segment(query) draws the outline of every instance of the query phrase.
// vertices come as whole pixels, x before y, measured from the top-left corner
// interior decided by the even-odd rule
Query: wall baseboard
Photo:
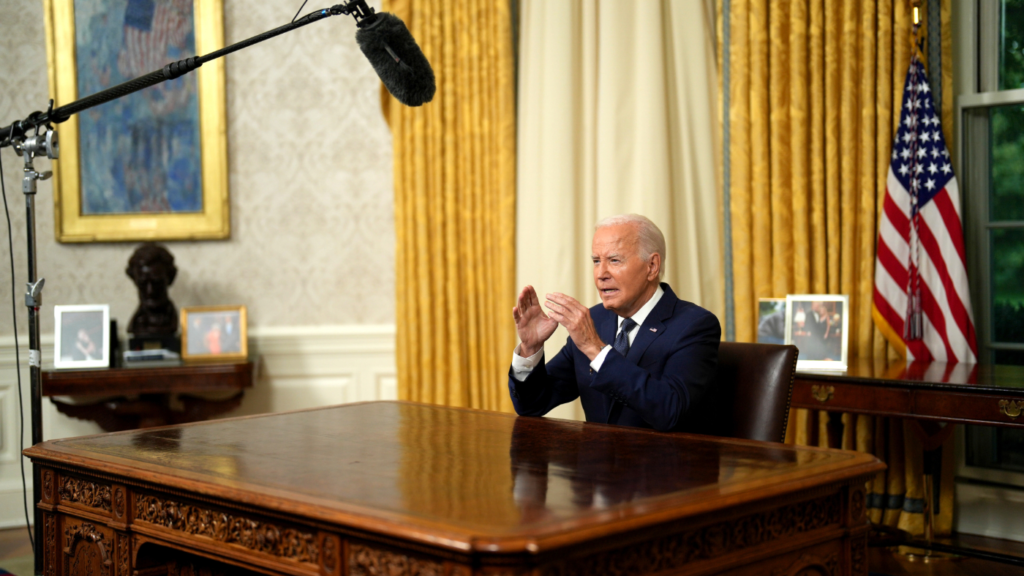
[[[257,327],[249,331],[250,352],[260,358],[256,385],[246,392],[240,408],[223,416],[228,417],[293,410],[352,402],[397,399],[397,377],[395,357],[395,325],[345,325],[339,326]],[[0,337],[0,528],[22,525],[24,513],[21,504],[21,483],[18,459],[19,450],[18,399],[14,337]],[[43,435],[48,440],[103,432],[95,423],[62,416],[45,397],[43,403]],[[27,420],[30,411],[27,360],[27,337],[22,337],[20,351],[24,412]],[[53,335],[43,335],[42,340],[44,366],[52,363]],[[24,422],[25,444],[31,443],[30,423]],[[32,490],[30,463],[26,460],[28,491]]]

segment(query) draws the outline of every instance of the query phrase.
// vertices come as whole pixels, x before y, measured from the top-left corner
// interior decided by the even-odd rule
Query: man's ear
[[[647,278],[649,282],[658,278],[661,271],[662,264],[661,255],[658,253],[653,253],[648,263],[648,271]]]

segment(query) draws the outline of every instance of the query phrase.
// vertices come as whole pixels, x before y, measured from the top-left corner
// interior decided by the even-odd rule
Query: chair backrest
[[[714,385],[696,410],[694,426],[687,428],[696,433],[728,437],[777,442],[784,442],[798,351],[796,346],[729,342],[722,342],[719,347],[717,374]]]

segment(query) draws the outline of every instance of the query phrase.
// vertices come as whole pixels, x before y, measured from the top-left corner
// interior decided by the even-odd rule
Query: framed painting
[[[61,137],[61,159],[54,161],[54,217],[58,242],[87,242],[205,239],[227,238],[230,232],[227,163],[225,79],[223,59],[217,59],[188,74],[79,113],[57,126]],[[223,47],[223,0],[43,0],[51,97],[57,107],[138,77],[189,56],[206,54]]]

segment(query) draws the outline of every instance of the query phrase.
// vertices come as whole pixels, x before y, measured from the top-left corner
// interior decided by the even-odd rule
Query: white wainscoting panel
[[[394,325],[347,325],[341,326],[258,327],[249,330],[250,351],[260,357],[257,381],[254,387],[247,390],[240,408],[223,416],[228,417],[302,409],[352,402],[397,399]],[[0,337],[0,528],[16,526],[24,523],[19,457],[16,365],[13,336]],[[64,438],[103,432],[95,423],[70,418],[58,413],[52,403],[43,398],[44,439]],[[27,363],[27,337],[22,336],[20,349],[25,419],[30,418],[30,396]],[[42,341],[44,365],[52,364],[53,336],[44,334]],[[29,496],[32,490],[30,463],[25,459]],[[31,443],[30,422],[24,422],[25,444]]]
[[[20,351],[21,368],[16,361],[14,338],[10,336],[0,338],[0,394],[4,400],[0,404],[0,433],[3,439],[0,445],[0,529],[24,524],[24,504],[22,500],[22,482],[20,474],[20,431],[21,415],[18,408],[18,371],[21,375],[24,422],[23,426],[25,447],[31,443],[30,383],[27,362],[28,355],[27,336],[22,333]],[[43,399],[44,439],[56,413],[48,401]],[[53,339],[51,335],[42,337],[42,347],[44,351],[44,360],[52,357]],[[25,458],[26,485],[31,499],[32,483],[30,462]]]

